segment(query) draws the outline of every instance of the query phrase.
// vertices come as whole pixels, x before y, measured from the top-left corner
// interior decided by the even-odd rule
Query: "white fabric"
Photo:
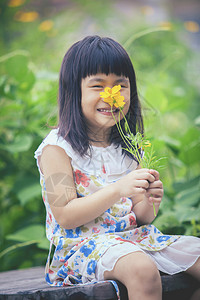
[[[113,144],[105,148],[103,147],[99,147],[91,146],[92,160],[89,156],[87,157],[81,157],[78,153],[74,151],[69,143],[62,137],[58,137],[58,129],[53,129],[46,137],[35,152],[34,156],[37,160],[37,165],[41,176],[42,174],[38,160],[45,146],[50,145],[55,145],[60,147],[65,150],[66,154],[72,159],[71,161],[72,167],[77,168],[88,174],[96,176],[102,176],[102,162],[104,162],[105,169],[106,173],[105,178],[107,183],[113,182],[115,180],[133,170],[137,168],[137,162],[131,159],[127,156],[121,156],[122,150],[120,145],[116,150],[116,146]]]
[[[113,270],[116,263],[120,258],[134,252],[139,251],[147,254],[156,264],[158,269],[163,272],[172,275],[180,272],[185,271],[194,264],[197,260],[200,254],[200,239],[196,237],[190,236],[181,236],[180,238],[169,246],[162,250],[153,252],[143,250],[136,245],[131,244],[127,243],[123,244],[119,244],[109,248],[101,258],[98,262],[96,270],[96,276],[97,280],[104,280],[104,272]]]

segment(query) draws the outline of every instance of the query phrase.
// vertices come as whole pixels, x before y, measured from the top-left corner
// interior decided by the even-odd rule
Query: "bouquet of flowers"
[[[107,103],[111,106],[111,112],[116,124],[118,130],[126,146],[125,148],[121,148],[131,153],[135,157],[139,164],[142,168],[155,169],[158,165],[161,158],[159,159],[155,156],[155,152],[152,145],[149,140],[145,139],[143,135],[138,132],[134,135],[131,131],[126,118],[123,112],[123,108],[125,104],[124,101],[124,97],[120,93],[121,85],[117,85],[112,88],[106,87],[103,92],[100,92],[100,97],[104,99],[102,100]],[[119,117],[117,121],[113,113],[112,108],[114,106],[119,109]],[[125,132],[122,129],[120,122],[120,115],[121,113],[125,122],[124,124]],[[156,212],[154,203],[153,204],[154,214],[156,217]]]

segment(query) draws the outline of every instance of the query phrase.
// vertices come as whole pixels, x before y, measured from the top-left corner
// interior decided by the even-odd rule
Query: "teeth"
[[[112,110],[105,109],[98,109],[99,111],[106,112],[112,112],[110,111]],[[114,112],[118,111],[117,110],[117,109],[113,110],[112,111]]]

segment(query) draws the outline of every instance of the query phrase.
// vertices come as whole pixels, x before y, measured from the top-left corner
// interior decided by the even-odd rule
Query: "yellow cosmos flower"
[[[103,101],[107,103],[112,107],[113,105],[117,108],[120,107],[121,109],[125,105],[124,101],[124,97],[122,96],[121,96],[120,92],[121,86],[119,85],[117,85],[112,88],[106,87],[104,90],[104,92],[100,92],[100,97],[104,99]]]
[[[141,9],[143,14],[146,15],[153,15],[154,13],[154,9],[150,6],[142,6]]]
[[[165,21],[166,22],[161,22],[160,21],[159,26],[166,30],[172,30],[173,28],[173,26],[171,22]]]
[[[53,27],[53,21],[49,20],[45,20],[47,21],[43,21],[42,24],[41,22],[39,26],[39,30],[43,32],[50,31]]]
[[[144,147],[151,147],[151,143],[148,141],[146,141],[144,145]]]
[[[8,4],[9,7],[17,7],[22,5],[23,3],[24,5],[25,0],[10,0]]]
[[[186,21],[188,22],[184,22],[184,26],[188,32],[189,31],[193,33],[198,32],[199,32],[200,28],[198,23],[193,21]]]
[[[39,16],[37,12],[33,11],[27,12],[18,11],[15,15],[15,20],[19,21],[20,22],[31,22],[35,21],[38,17]]]

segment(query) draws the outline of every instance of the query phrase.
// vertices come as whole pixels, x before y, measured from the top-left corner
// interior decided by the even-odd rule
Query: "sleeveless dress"
[[[44,147],[48,145],[56,145],[64,149],[67,155],[71,158],[71,162],[77,193],[80,198],[95,192],[109,184],[116,181],[137,167],[137,163],[129,157],[122,155],[122,151],[121,147],[116,148],[113,144],[105,148],[91,146],[91,157],[82,157],[72,149],[71,145],[64,139],[58,136],[58,129],[53,129],[43,141],[35,152],[35,156],[40,175],[40,181],[42,189],[42,194],[46,210],[46,231],[47,237],[50,242],[50,251],[53,244],[55,248],[51,264],[50,261],[50,252],[48,258],[46,268],[46,280],[50,285],[62,286],[75,284],[92,283],[104,279],[103,275],[106,270],[112,270],[118,259],[123,256],[136,251],[141,251],[147,254],[154,262],[159,270],[168,274],[174,274],[186,270],[195,263],[200,255],[200,238],[189,236],[167,235],[162,233],[152,224],[137,227],[137,220],[132,208],[132,202],[130,198],[123,197],[96,219],[79,227],[70,229],[65,229],[58,224],[53,215],[49,204],[46,190],[44,177],[40,169],[39,161]]]

